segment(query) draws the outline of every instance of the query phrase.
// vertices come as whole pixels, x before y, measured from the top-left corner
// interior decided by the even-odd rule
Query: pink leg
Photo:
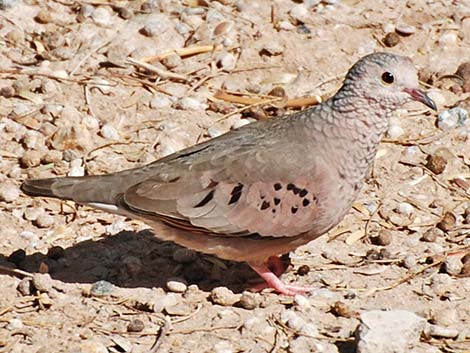
[[[254,291],[259,291],[266,288],[273,288],[277,292],[281,294],[289,295],[304,294],[311,291],[311,289],[307,287],[304,287],[284,284],[265,264],[258,265],[256,264],[248,263],[252,269],[260,275],[266,282],[254,287]]]
[[[288,264],[283,261],[282,260],[279,256],[272,256],[268,258],[268,259],[265,263],[265,264],[275,275],[279,277],[280,276],[287,270]]]

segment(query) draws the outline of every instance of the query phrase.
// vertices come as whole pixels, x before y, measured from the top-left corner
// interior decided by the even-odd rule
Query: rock
[[[352,317],[356,314],[348,305],[341,301],[336,301],[331,307],[330,311],[335,315],[339,317],[351,318]]]
[[[358,341],[357,348],[357,353],[387,353],[410,352],[419,341],[421,334],[425,327],[426,321],[412,312],[402,310],[386,311],[375,310],[365,312],[360,315],[360,319],[361,323],[357,330],[357,337]]]
[[[171,99],[165,96],[160,94],[156,94],[152,99],[149,104],[152,109],[162,109],[171,106],[172,102],[173,103]]]
[[[260,304],[260,302],[257,294],[248,291],[244,291],[241,296],[239,301],[239,305],[245,309],[250,310],[256,309]]]
[[[48,293],[53,290],[52,280],[49,274],[43,274],[37,273],[33,275],[32,280],[32,284],[37,291],[44,293]]]
[[[444,232],[441,229],[437,228],[431,228],[425,232],[421,238],[422,241],[429,242],[434,242],[439,238],[443,237],[444,236]]]
[[[447,273],[455,276],[460,274],[462,270],[463,266],[463,264],[461,260],[461,257],[457,255],[451,255],[446,257],[444,264],[444,268],[446,272]]]
[[[447,160],[442,156],[438,155],[429,155],[427,158],[427,162],[426,167],[434,173],[439,174],[443,173],[445,169],[447,164]]]
[[[18,283],[17,289],[22,295],[26,296],[33,295],[34,293],[34,287],[33,287],[31,278],[25,277]]]
[[[403,36],[408,36],[415,33],[416,32],[416,28],[414,26],[403,23],[396,25],[395,30],[397,33]]]
[[[400,214],[408,217],[412,214],[414,209],[412,205],[406,202],[401,202],[396,206],[395,211]]]
[[[140,320],[138,319],[134,319],[128,324],[127,329],[127,331],[130,332],[141,332],[145,328],[145,324]]]
[[[20,191],[19,188],[15,185],[11,183],[7,182],[3,182],[1,183],[0,184],[0,201],[4,201],[8,203],[10,203],[18,199],[20,195]]]
[[[379,231],[378,235],[370,238],[372,244],[382,246],[387,246],[391,244],[393,239],[393,232],[387,229],[383,229]]]
[[[21,329],[24,327],[23,323],[20,319],[16,318],[13,318],[9,320],[5,328],[8,330],[12,331]]]
[[[307,337],[303,336],[299,336],[289,341],[288,353],[303,353],[307,352],[330,353],[339,353],[338,349],[336,345]]]
[[[168,315],[177,316],[185,316],[190,315],[193,310],[189,305],[183,302],[181,302],[176,304],[167,306],[165,307],[165,311]]]
[[[166,68],[171,69],[175,68],[181,65],[182,64],[182,60],[180,56],[176,54],[172,54],[164,58],[161,62]]]
[[[438,309],[433,312],[432,313],[431,318],[431,322],[437,325],[446,326],[454,326],[459,325],[460,322],[459,317],[458,310],[454,308],[447,308],[449,307],[442,309]]]
[[[438,114],[437,125],[440,129],[445,130],[449,130],[458,127],[464,126],[468,124],[469,115],[468,111],[460,107],[455,107],[448,110],[442,111]]]
[[[237,59],[236,56],[230,53],[223,53],[216,58],[216,59],[218,66],[224,70],[225,71],[231,71],[235,69],[237,63]]]
[[[179,263],[189,263],[195,261],[197,258],[197,254],[194,250],[183,248],[179,248],[174,251],[174,252],[172,256],[173,260]]]
[[[239,296],[235,294],[229,289],[225,287],[215,287],[211,292],[210,297],[213,303],[216,304],[224,306],[231,306],[235,304],[235,303],[239,301]]]
[[[186,291],[187,289],[187,285],[183,279],[174,279],[167,281],[166,286],[169,291],[177,293],[182,293]]]
[[[234,353],[235,351],[231,343],[227,341],[219,341],[213,346],[212,351],[215,353]]]
[[[114,285],[109,282],[102,280],[97,282],[96,282],[91,286],[90,293],[93,296],[100,297],[110,295],[115,289]]]
[[[310,271],[310,267],[307,265],[301,265],[297,270],[297,274],[301,276],[303,276],[307,275]]]
[[[34,221],[33,223],[39,228],[47,228],[52,226],[53,224],[54,226],[54,217],[44,212],[38,215],[38,216]]]
[[[192,97],[183,97],[183,98],[179,100],[176,104],[176,108],[178,109],[196,111],[202,110],[206,109],[206,105],[202,103],[197,99]]]
[[[306,310],[311,307],[311,305],[309,301],[305,296],[301,295],[295,295],[294,298],[294,304],[302,310]]]
[[[168,293],[162,297],[157,299],[153,304],[152,307],[153,311],[157,313],[161,312],[166,309],[166,308],[175,306],[179,302],[181,301],[180,297],[179,297],[174,293]]]
[[[382,41],[388,47],[393,47],[400,43],[400,38],[398,34],[394,32],[390,32],[386,34]]]
[[[20,160],[20,163],[21,167],[26,168],[31,168],[40,165],[41,160],[42,156],[40,152],[36,150],[27,150],[23,155]]]
[[[80,344],[78,352],[83,353],[109,353],[109,352],[105,345],[101,342],[95,337],[93,337],[88,340]]]
[[[54,21],[53,20],[53,19],[50,11],[42,10],[40,11],[39,11],[37,15],[34,17],[35,21],[41,24],[46,24]]]
[[[49,150],[42,158],[42,163],[46,164],[53,163],[58,163],[62,160],[63,156],[63,154],[61,151],[55,150]]]
[[[42,208],[36,207],[32,207],[30,208],[26,208],[23,215],[26,220],[30,221],[34,221],[38,218],[40,214],[44,213],[44,211]]]
[[[111,8],[107,6],[97,6],[93,11],[91,15],[91,17],[94,21],[96,23],[104,26],[108,26],[112,25],[113,19],[112,21],[113,12]]]
[[[111,339],[115,344],[118,348],[117,351],[120,352],[130,353],[133,349],[133,345],[129,341],[122,337],[117,335],[113,335],[111,338]]]
[[[439,39],[438,42],[439,47],[443,48],[447,48],[455,46],[458,40],[458,36],[456,31],[447,31],[442,34]]]
[[[107,139],[114,140],[119,140],[120,136],[118,131],[111,125],[110,124],[106,124],[101,127],[100,132],[101,136]]]
[[[445,232],[451,230],[455,227],[456,223],[456,216],[451,212],[446,212],[440,222],[438,222],[435,226]]]
[[[399,125],[395,124],[391,124],[387,131],[387,137],[389,137],[391,139],[397,139],[404,134],[404,130]]]

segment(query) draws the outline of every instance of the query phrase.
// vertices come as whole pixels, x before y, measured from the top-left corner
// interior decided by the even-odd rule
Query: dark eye
[[[392,84],[394,82],[394,78],[393,74],[389,72],[386,72],[382,74],[382,81],[387,84]]]

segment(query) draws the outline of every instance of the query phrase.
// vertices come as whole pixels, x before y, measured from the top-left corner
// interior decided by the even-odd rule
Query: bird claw
[[[249,264],[251,268],[261,276],[265,281],[265,282],[250,288],[253,291],[260,291],[267,288],[272,288],[278,293],[292,296],[298,294],[304,294],[309,292],[312,290],[311,288],[293,285],[286,285],[278,278],[276,274],[272,272],[266,264],[256,265],[258,264]]]

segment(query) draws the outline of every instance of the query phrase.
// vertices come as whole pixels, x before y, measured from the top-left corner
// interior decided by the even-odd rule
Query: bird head
[[[359,60],[349,71],[344,81],[343,88],[346,92],[354,92],[354,95],[365,98],[369,101],[375,101],[387,109],[394,109],[410,101],[419,101],[433,110],[437,110],[435,103],[426,93],[419,89],[417,70],[409,58],[389,53],[378,52],[366,56]]]

